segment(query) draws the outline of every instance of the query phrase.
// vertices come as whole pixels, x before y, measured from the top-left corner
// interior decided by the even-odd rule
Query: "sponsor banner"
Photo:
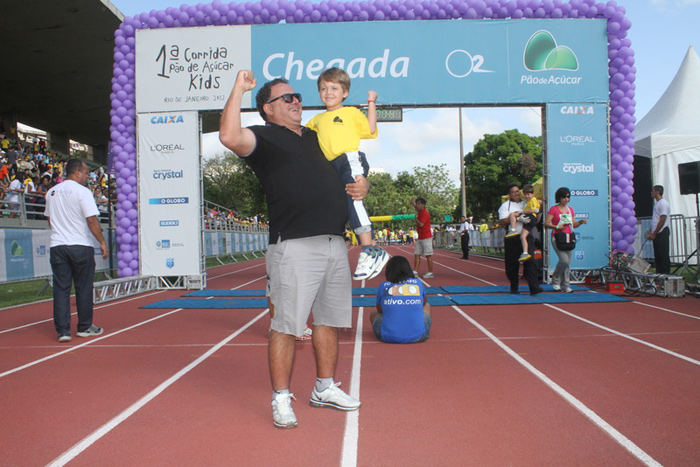
[[[202,274],[200,262],[201,255],[200,224],[200,169],[199,124],[197,112],[138,114],[139,194],[139,208],[140,274],[158,276],[193,276]]]
[[[0,264],[4,265],[0,270],[0,282],[38,278],[52,276],[50,261],[50,229],[2,229],[0,233]],[[95,247],[95,255],[96,271],[109,270],[109,259],[102,259],[100,249]],[[105,238],[108,233],[104,232]]]
[[[205,244],[206,256],[213,256],[227,254],[242,253],[256,251],[262,251],[268,249],[269,236],[265,233],[232,233],[210,232],[205,232]]]
[[[335,66],[345,69],[353,81],[346,104],[366,105],[367,90],[377,90],[382,105],[576,102],[608,102],[608,68],[606,19],[583,20],[576,19],[479,20],[459,21],[387,21],[287,24],[138,30],[136,34],[136,104],[138,112],[170,110],[203,110],[223,108],[239,69],[253,69],[259,87],[243,96],[242,108],[252,108],[252,98],[262,84],[276,77],[285,77],[304,98],[304,106],[323,106],[318,95],[316,80],[323,69]],[[330,40],[352,36],[352,41]]]
[[[577,243],[571,265],[571,269],[597,269],[607,265],[607,255],[610,251],[610,209],[608,123],[607,106],[602,104],[562,104],[547,104],[546,114],[547,140],[547,165],[549,169],[546,205],[551,206],[556,205],[555,192],[560,187],[567,187],[571,193],[570,205],[574,210],[577,220],[586,219],[588,223],[579,227],[575,231]],[[557,257],[551,249],[551,245],[547,241],[547,248],[550,248],[549,269],[553,270],[556,265]]]
[[[251,39],[250,26],[142,29],[136,31],[136,108],[138,112],[219,109],[223,107],[235,80],[235,76],[240,69],[250,69]],[[251,107],[251,94],[243,95],[243,108]]]

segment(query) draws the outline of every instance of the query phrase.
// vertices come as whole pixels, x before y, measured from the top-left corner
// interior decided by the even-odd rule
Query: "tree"
[[[206,200],[232,209],[244,217],[250,217],[256,214],[267,212],[262,186],[250,167],[240,158],[230,152],[223,155],[218,155],[204,163],[204,196]]]
[[[517,130],[508,130],[501,134],[495,135],[485,135],[480,141],[475,144],[473,151],[465,155],[465,177],[467,200],[467,205],[472,215],[477,219],[488,218],[495,215],[501,203],[501,196],[505,194],[507,186],[514,184],[521,185],[535,182],[542,174],[542,158],[541,137],[532,137]]]
[[[417,167],[414,168],[415,186],[416,191],[414,197],[422,197],[426,199],[427,203],[427,208],[431,215],[432,222],[442,223],[446,215],[452,215],[458,203],[459,191],[454,182],[449,178],[449,174],[445,163],[438,166],[428,164],[427,168]]]

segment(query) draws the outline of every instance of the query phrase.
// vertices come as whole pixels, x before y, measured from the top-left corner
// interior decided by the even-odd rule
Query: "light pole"
[[[463,146],[462,116],[462,108],[458,106],[459,116],[458,120],[459,122],[459,149],[460,165],[459,163],[460,171],[461,193],[461,216],[466,217],[467,213],[466,206],[466,197],[465,174],[465,167],[463,153],[464,155]]]

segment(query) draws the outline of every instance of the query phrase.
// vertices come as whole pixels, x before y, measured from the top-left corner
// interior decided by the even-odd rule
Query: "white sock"
[[[332,377],[330,378],[317,378],[316,380],[315,389],[317,392],[321,392],[329,387],[334,383],[334,379]]]

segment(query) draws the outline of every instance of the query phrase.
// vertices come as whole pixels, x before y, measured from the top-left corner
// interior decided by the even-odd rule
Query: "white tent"
[[[653,185],[664,185],[664,197],[671,205],[671,214],[682,214],[689,218],[697,216],[695,195],[681,195],[678,173],[678,164],[700,161],[700,58],[691,45],[675,77],[667,89],[651,110],[636,124],[635,135],[635,154],[639,156],[650,157],[652,161]]]

